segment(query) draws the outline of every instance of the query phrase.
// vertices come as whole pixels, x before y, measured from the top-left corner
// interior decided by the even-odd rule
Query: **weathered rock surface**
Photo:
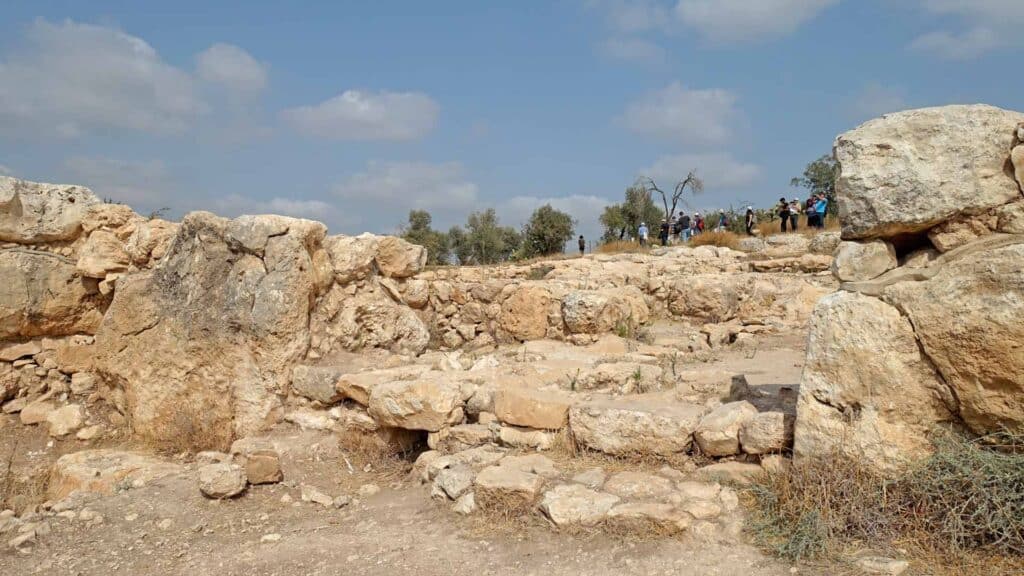
[[[442,377],[434,377],[415,380],[390,382],[374,387],[369,398],[369,413],[382,425],[415,430],[424,430],[435,432],[456,421],[461,418],[461,391],[459,385]]]
[[[739,432],[739,440],[744,453],[757,455],[780,452],[790,446],[793,438],[792,417],[780,412],[763,412],[754,415],[744,423]]]
[[[57,254],[18,248],[0,250],[0,309],[0,341],[45,336],[59,336],[82,333],[93,334],[99,326],[108,303],[89,282],[77,273],[74,262]]]
[[[836,139],[834,150],[842,170],[836,184],[843,239],[886,238],[923,231],[958,214],[975,214],[1006,203],[1021,195],[1020,189],[1012,177],[1008,177],[1010,152],[1016,126],[1024,118],[1024,114],[983,105],[958,105],[898,112],[870,121]]]
[[[517,386],[507,386],[498,389],[494,395],[494,411],[499,420],[510,424],[532,428],[556,430],[565,426],[571,402],[570,398],[562,394]]]
[[[541,510],[558,526],[574,525],[593,526],[599,523],[619,500],[617,496],[593,490],[578,484],[562,484],[546,492],[540,503]]]
[[[61,185],[31,182],[0,175],[0,241],[28,244],[74,240],[81,232],[83,219],[90,206],[99,204],[100,200],[87,188],[71,185]]]
[[[841,281],[861,281],[873,279],[898,266],[898,262],[895,250],[891,243],[881,240],[874,240],[867,242],[841,242],[836,250],[832,265],[833,275]]]
[[[231,221],[198,211],[186,216],[166,256],[154,271],[133,275],[121,282],[96,341],[96,371],[120,393],[119,399],[136,432],[148,438],[172,438],[181,433],[180,425],[199,426],[227,444],[233,435],[246,436],[280,418],[280,395],[287,389],[290,368],[305,356],[309,343],[309,314],[311,303],[324,284],[313,263],[326,229],[320,223],[274,216],[243,217]]]
[[[544,337],[547,333],[549,308],[553,300],[551,294],[547,288],[537,285],[522,285],[511,294],[502,305],[499,321],[502,328],[514,338],[521,340],[536,340]]]
[[[570,333],[579,334],[598,334],[621,330],[632,330],[648,320],[649,312],[640,290],[634,287],[605,291],[577,291],[567,294],[562,301],[562,317]]]
[[[198,482],[200,491],[204,496],[215,499],[231,498],[240,494],[245,490],[247,483],[244,469],[240,466],[227,462],[202,465],[198,471]]]
[[[328,405],[340,400],[344,397],[337,389],[336,384],[342,374],[342,370],[335,367],[316,367],[304,365],[293,367],[291,385],[293,393]]]
[[[146,455],[115,450],[105,449],[101,450],[86,450],[65,455],[59,458],[51,470],[49,486],[49,497],[54,500],[61,500],[76,491],[91,492],[102,494],[112,494],[121,486],[137,488],[159,478],[179,473],[182,469],[179,465],[162,461]]]
[[[927,358],[923,357],[910,322],[895,308],[875,298],[854,293],[838,292],[822,299],[813,315],[798,403],[794,449],[797,457],[826,457],[835,453],[860,460],[880,470],[891,471],[928,454],[931,448],[929,433],[935,425],[955,419],[956,402]]]
[[[933,278],[920,282],[900,282],[885,289],[884,298],[905,314],[920,341],[921,348],[959,401],[959,415],[973,432],[983,434],[1001,431],[1024,432],[1024,316],[1024,242],[973,254],[945,264]]]
[[[702,407],[690,405],[666,403],[663,398],[651,398],[637,397],[628,399],[598,400],[575,406],[570,410],[570,426],[576,440],[588,448],[615,455],[653,454],[665,456],[687,451],[691,445],[693,433],[705,411]]]
[[[715,457],[735,455],[740,453],[740,442],[739,437],[740,429],[752,418],[757,414],[757,409],[747,401],[738,401],[721,405],[710,412],[703,417],[694,431],[694,436],[703,454]]]

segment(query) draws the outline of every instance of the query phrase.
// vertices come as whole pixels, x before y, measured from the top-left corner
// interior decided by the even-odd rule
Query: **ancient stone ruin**
[[[945,425],[975,435],[1024,430],[1024,225],[1022,114],[985,106],[952,106],[889,114],[836,138],[842,232],[745,240],[740,251],[708,246],[660,248],[648,254],[610,254],[515,265],[425,269],[425,250],[395,237],[330,235],[319,222],[267,215],[226,219],[201,211],[177,223],[141,217],[126,206],[101,203],[88,189],[0,178],[0,391],[5,435],[16,427],[41,427],[65,449],[49,470],[46,504],[3,516],[0,530],[17,550],[46,537],[38,519],[81,509],[80,501],[186,477],[196,498],[245,498],[262,486],[295,487],[295,498],[331,509],[377,495],[376,485],[340,495],[298,478],[297,454],[334,445],[330,475],[344,474],[345,450],[354,438],[377,449],[418,455],[408,481],[458,514],[481,514],[494,509],[544,515],[553,526],[622,529],[640,525],[712,538],[738,538],[743,524],[736,487],[767,469],[780,471],[791,459],[844,454],[889,473],[928,454],[930,430]],[[574,466],[581,455],[598,455],[617,466]],[[103,442],[122,433],[134,443],[127,448]],[[172,447],[173,459],[145,447]]]

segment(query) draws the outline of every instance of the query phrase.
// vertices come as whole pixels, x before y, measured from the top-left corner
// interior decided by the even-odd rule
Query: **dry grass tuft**
[[[797,461],[789,471],[767,476],[745,493],[754,509],[749,527],[757,543],[779,555],[792,559],[832,558],[853,547],[865,545],[881,549],[900,546],[934,570],[950,570],[949,574],[1002,574],[1014,571],[990,572],[997,567],[1024,570],[1024,437],[1016,437],[1000,451],[946,432],[936,438],[936,454],[895,480],[883,479],[856,461],[838,455],[829,459]]]
[[[0,510],[11,509],[19,516],[25,512],[32,509],[46,500],[49,481],[49,470],[37,465],[30,469],[24,469],[19,473],[15,473],[15,460],[20,443],[15,441],[8,456],[0,469]]]
[[[692,247],[703,246],[708,245],[713,246],[724,247],[737,250],[739,246],[740,236],[730,231],[707,231],[692,237],[687,244]]]
[[[207,408],[199,407],[186,402],[182,403],[171,403],[161,415],[157,421],[152,424],[151,429],[164,431],[160,437],[141,437],[142,442],[157,452],[166,455],[176,455],[184,452],[193,453],[209,450],[225,451],[229,449],[233,436],[232,423],[213,417],[214,411]]]
[[[615,241],[603,243],[598,246],[596,252],[604,254],[630,253],[637,252],[645,252],[649,250],[649,247],[641,247],[638,241],[631,241],[622,240],[618,241]]]
[[[371,470],[376,477],[388,481],[397,481],[406,477],[412,469],[413,464],[422,447],[421,443],[411,438],[397,438],[354,430],[349,430],[338,435],[338,444],[342,454],[342,466],[353,471]]]

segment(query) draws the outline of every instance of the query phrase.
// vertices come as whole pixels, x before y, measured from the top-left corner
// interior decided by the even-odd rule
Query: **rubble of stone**
[[[843,290],[821,300],[813,313],[797,416],[795,449],[798,456],[827,456],[837,451],[884,471],[896,471],[930,453],[930,434],[938,426],[962,427],[978,435],[1024,431],[1024,323],[1020,320],[1024,312],[1024,198],[1016,174],[1024,113],[977,105],[922,109],[886,115],[838,137],[834,146],[841,173],[837,186],[843,241],[837,249],[832,269]]]

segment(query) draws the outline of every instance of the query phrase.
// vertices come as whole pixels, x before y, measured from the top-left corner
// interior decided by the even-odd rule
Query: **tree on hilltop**
[[[836,181],[839,176],[839,165],[831,154],[826,154],[813,161],[806,166],[802,175],[791,179],[790,186],[807,188],[812,194],[824,193],[828,201],[828,214],[833,215],[838,212],[838,206],[836,200]]]
[[[523,240],[521,250],[522,256],[528,258],[559,253],[563,251],[565,243],[572,239],[575,233],[575,222],[570,215],[553,208],[549,203],[536,209],[525,226],[522,234]]]
[[[431,227],[432,217],[426,210],[410,210],[408,218],[408,223],[403,229],[400,235],[405,241],[425,247],[428,254],[427,263],[431,265],[442,265],[450,263],[451,253],[448,234],[435,230]]]

